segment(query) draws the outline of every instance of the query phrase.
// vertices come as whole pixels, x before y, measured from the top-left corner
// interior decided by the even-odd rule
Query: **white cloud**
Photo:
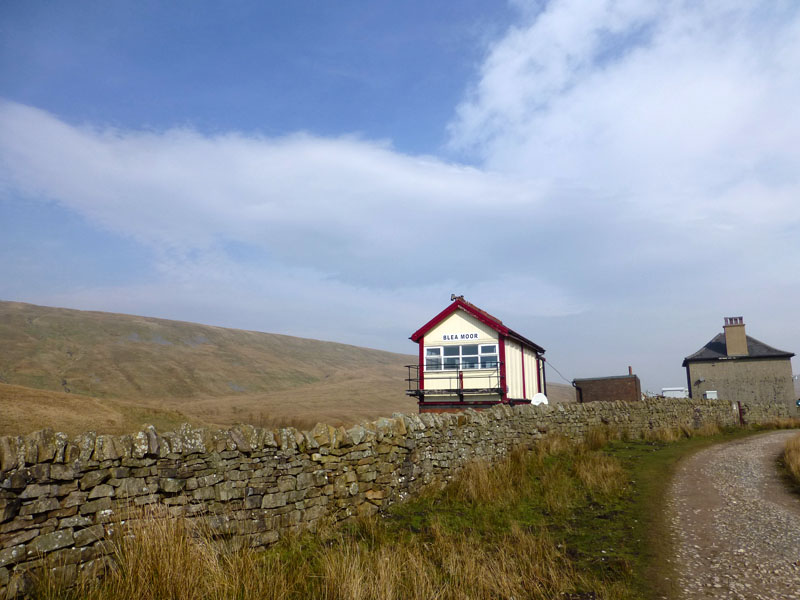
[[[800,186],[800,149],[796,142],[800,133],[800,116],[795,107],[800,91],[800,17],[796,3],[647,2],[610,0],[589,3],[571,1],[551,2],[543,9],[528,16],[529,22],[513,29],[492,47],[470,97],[460,105],[451,127],[453,148],[478,154],[489,169],[582,184],[592,189],[599,200],[610,194],[633,199],[624,207],[669,225],[737,223],[744,219],[775,222],[777,214],[798,224],[800,213],[797,204],[786,200]],[[742,189],[758,194],[742,203]]]
[[[67,290],[52,295],[52,302],[181,318],[401,349],[405,336],[443,305],[451,292],[462,293],[546,347],[559,368],[574,377],[622,372],[632,362],[654,387],[681,383],[680,360],[714,335],[723,316],[743,313],[753,334],[791,351],[800,331],[786,297],[800,297],[800,111],[800,7],[794,2],[665,2],[630,0],[516,2],[521,22],[494,43],[449,126],[452,156],[469,157],[476,167],[435,157],[405,155],[386,143],[355,137],[323,138],[306,132],[277,139],[242,133],[207,135],[191,130],[144,131],[71,125],[50,114],[14,103],[0,104],[0,182],[5,193],[55,201],[105,229],[139,241],[159,257],[153,280],[135,285]]]

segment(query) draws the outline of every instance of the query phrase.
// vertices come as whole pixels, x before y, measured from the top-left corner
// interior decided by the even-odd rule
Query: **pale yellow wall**
[[[508,339],[505,346],[506,383],[508,387],[507,397],[515,399],[523,399],[522,378],[522,350],[521,345]]]
[[[525,380],[526,398],[531,399],[539,391],[537,385],[537,367],[536,354],[531,350],[526,347],[524,351],[525,361]]]
[[[498,344],[498,333],[462,310],[457,310],[428,332],[424,337],[424,348],[439,347],[451,345],[484,344]],[[487,371],[479,369],[464,371],[464,389],[499,388],[499,369],[493,369]],[[457,389],[459,385],[456,371],[424,371],[424,389],[429,390]],[[457,335],[463,333],[478,333],[478,339],[465,339],[443,340],[444,335]],[[470,400],[481,400],[476,396],[470,396]],[[488,399],[498,399],[494,397]]]
[[[467,313],[461,310],[456,310],[455,312],[428,332],[424,337],[424,343],[425,347],[429,347],[449,345],[459,345],[471,343],[496,343],[498,339],[498,335],[496,331],[476,319]],[[448,341],[442,339],[446,333],[452,335],[473,332],[480,334],[477,340],[458,340]]]

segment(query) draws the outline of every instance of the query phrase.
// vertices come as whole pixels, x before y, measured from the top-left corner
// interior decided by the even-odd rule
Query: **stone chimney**
[[[725,322],[724,329],[726,345],[726,352],[728,356],[748,356],[747,341],[745,331],[745,325],[743,321],[743,317],[726,317]]]

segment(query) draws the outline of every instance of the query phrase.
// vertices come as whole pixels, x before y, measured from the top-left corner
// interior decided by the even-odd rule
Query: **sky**
[[[681,362],[722,330],[724,316],[744,316],[748,334],[782,350],[800,352],[800,26],[800,3],[789,1],[510,0],[329,2],[74,1],[2,0],[0,4],[0,300],[143,315],[343,342],[410,354],[417,350],[409,335],[450,303],[450,293],[462,295],[546,349],[549,382],[626,373],[630,364],[648,391],[686,384]]]

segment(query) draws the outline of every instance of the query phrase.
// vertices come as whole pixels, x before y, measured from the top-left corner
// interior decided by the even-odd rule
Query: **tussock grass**
[[[784,464],[788,472],[794,481],[800,486],[800,433],[787,441],[784,448],[783,457]]]
[[[37,583],[37,597],[52,600],[122,600],[168,598],[177,600],[234,599],[412,600],[593,598],[611,600],[656,597],[654,573],[663,568],[662,554],[650,549],[654,544],[663,549],[663,536],[654,520],[671,464],[685,452],[708,445],[712,439],[699,434],[717,431],[714,427],[697,430],[674,430],[656,434],[666,439],[679,438],[680,442],[617,439],[613,431],[600,429],[579,445],[553,434],[528,449],[518,447],[494,465],[477,459],[468,465],[448,484],[393,508],[384,516],[355,519],[337,527],[322,527],[314,534],[290,536],[265,551],[235,548],[215,537],[201,522],[167,518],[156,510],[134,520],[113,540],[113,565],[102,580],[82,577],[75,588],[66,589],[53,570],[43,572]]]
[[[601,427],[594,427],[589,430],[585,436],[584,443],[587,448],[591,450],[596,450],[606,446],[611,440],[619,439],[620,433],[607,426],[603,426]]]
[[[760,424],[757,428],[761,429],[791,429],[800,428],[800,418],[794,417],[785,417],[771,420]]]
[[[621,493],[627,482],[627,476],[620,462],[616,459],[608,455],[597,453],[581,453],[576,458],[574,467],[576,475],[593,497],[610,496]]]

